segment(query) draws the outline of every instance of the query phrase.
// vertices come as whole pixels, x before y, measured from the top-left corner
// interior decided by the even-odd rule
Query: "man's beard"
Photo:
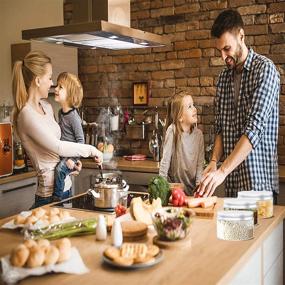
[[[241,60],[240,60],[242,56],[242,49],[241,45],[238,45],[238,46],[237,50],[233,56],[230,56],[226,57],[225,62],[227,66],[227,68],[231,70],[237,68],[238,65],[241,64]]]

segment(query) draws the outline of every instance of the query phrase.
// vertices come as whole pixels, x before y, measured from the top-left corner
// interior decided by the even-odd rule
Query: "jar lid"
[[[247,220],[252,220],[253,218],[253,212],[251,211],[218,211],[217,214],[217,219],[220,220],[234,220],[238,221]]]
[[[235,198],[227,198],[229,199],[224,199],[224,208],[242,209],[256,209],[257,207],[256,200],[254,199]]]
[[[238,192],[238,198],[245,198],[261,200],[265,200],[272,199],[273,195],[273,192],[271,191],[242,191]]]

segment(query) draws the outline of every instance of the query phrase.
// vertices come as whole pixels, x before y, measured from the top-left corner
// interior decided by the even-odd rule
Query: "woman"
[[[44,100],[48,97],[48,93],[52,83],[52,70],[51,59],[43,53],[39,51],[32,51],[25,57],[23,61],[16,61],[13,70],[12,81],[13,87],[14,109],[14,126],[33,165],[37,172],[38,178],[38,186],[33,207],[38,207],[52,202],[52,195],[54,187],[54,171],[55,167],[59,161],[59,157],[87,157],[92,156],[99,165],[102,161],[102,153],[93,146],[63,141],[60,140],[61,134],[60,128],[54,118],[54,114],[51,105]],[[70,196],[71,178],[68,176],[69,181],[66,181],[65,193],[64,197]],[[81,164],[77,169],[81,170]]]

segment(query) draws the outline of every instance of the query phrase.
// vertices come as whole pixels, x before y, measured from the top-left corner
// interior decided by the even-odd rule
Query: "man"
[[[216,47],[221,52],[221,56],[227,67],[221,72],[217,85],[217,91],[215,103],[215,127],[216,137],[211,161],[205,170],[198,191],[201,196],[211,196],[217,187],[226,179],[226,196],[236,197],[238,191],[253,190],[259,191],[263,190],[272,191],[276,197],[279,190],[277,152],[280,79],[279,74],[271,60],[256,53],[246,46],[242,19],[239,13],[233,10],[226,10],[217,17],[212,27],[211,33],[216,39]],[[222,157],[226,158],[218,169],[217,164]]]

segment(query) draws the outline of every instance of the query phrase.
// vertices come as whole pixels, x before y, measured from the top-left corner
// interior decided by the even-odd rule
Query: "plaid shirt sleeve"
[[[218,79],[217,84],[217,88],[216,95],[214,101],[215,119],[215,125],[214,123],[215,130],[215,134],[220,134],[222,130],[222,127],[220,115],[220,93],[221,95],[220,87],[220,83],[222,75],[223,74],[221,74]]]
[[[261,139],[269,117],[275,104],[276,100],[278,100],[279,88],[279,81],[280,81],[278,73],[273,64],[266,62],[264,67],[257,79],[255,91],[253,94],[251,108],[246,122],[244,134],[248,137],[254,149],[257,147]]]

